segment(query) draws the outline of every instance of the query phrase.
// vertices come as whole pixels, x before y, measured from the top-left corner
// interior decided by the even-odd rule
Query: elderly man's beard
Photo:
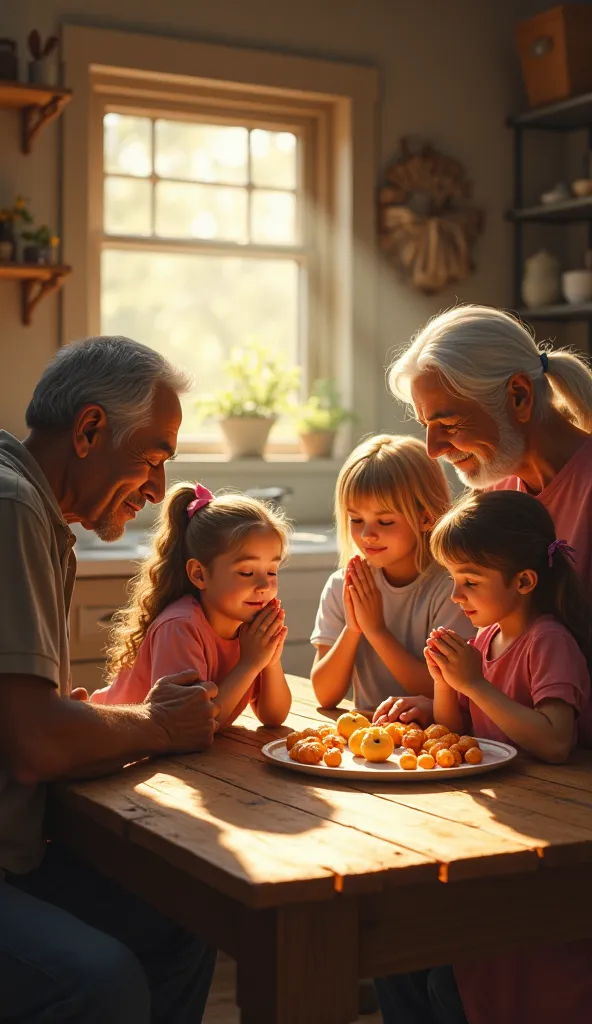
[[[515,429],[505,412],[498,422],[499,442],[494,455],[489,459],[472,452],[470,461],[461,452],[453,458],[445,456],[446,460],[452,464],[460,480],[467,486],[473,489],[484,489],[500,482],[506,477],[516,474],[526,446],[525,438]]]

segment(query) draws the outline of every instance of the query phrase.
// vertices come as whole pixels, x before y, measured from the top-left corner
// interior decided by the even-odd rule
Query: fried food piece
[[[441,740],[434,738],[430,738],[432,739],[427,739],[424,743],[423,750],[429,753],[433,750],[434,746]]]
[[[421,753],[417,759],[417,765],[421,768],[427,770],[433,769],[436,763],[434,758],[431,754],[427,753]]]
[[[427,739],[434,740],[440,739],[449,732],[448,728],[442,724],[434,723],[426,728],[425,733]]]
[[[374,763],[378,763],[386,761],[392,754],[394,749],[394,744],[391,736],[381,727],[372,727],[366,730],[361,742],[360,751],[361,755],[367,760]]]
[[[412,750],[417,754],[421,749],[425,740],[425,735],[423,730],[416,729],[410,730],[405,733],[402,739],[402,745],[407,748]]]
[[[436,758],[439,751],[444,749],[448,749],[440,738],[430,745],[429,753]]]
[[[367,728],[363,727],[352,733],[348,740],[348,746],[354,756],[361,756],[361,744],[368,730]]]
[[[318,727],[316,731],[320,737],[331,734],[333,735],[337,735],[337,731],[334,725],[325,724]]]
[[[438,765],[443,768],[450,768],[455,766],[455,759],[453,754],[448,748],[441,748],[436,755],[436,760]]]
[[[294,746],[290,752],[290,757],[299,763],[315,765],[321,762],[326,751],[325,748],[318,739],[309,738],[300,741]]]
[[[399,757],[399,767],[403,770],[407,771],[416,770],[418,763],[418,759],[412,750],[408,749]]]
[[[405,725],[397,721],[390,723],[384,727],[393,740],[395,748],[402,745],[402,740],[407,730]]]
[[[296,742],[302,739],[302,732],[298,731],[294,731],[286,736],[286,745],[288,752],[292,749]]]
[[[300,737],[304,739],[309,738],[320,739],[320,733],[318,727],[308,727],[303,730]]]
[[[481,763],[483,757],[483,753],[481,749],[477,746],[478,747],[471,747],[465,752],[464,757],[466,763],[475,765]]]
[[[336,746],[325,751],[323,758],[324,763],[329,767],[337,767],[341,765],[342,760],[342,756],[341,752]]]
[[[469,749],[474,747],[479,748],[479,744],[477,740],[473,737],[464,735],[459,738],[458,745],[461,750],[463,754]]]
[[[457,744],[460,738],[458,734],[450,732],[441,737],[443,743],[444,742],[447,748],[450,749],[451,746]]]
[[[341,752],[345,751],[346,743],[344,738],[337,734],[326,733],[321,737],[321,741],[327,749],[337,749]]]
[[[463,760],[463,753],[460,748],[458,744],[452,744],[449,749],[453,753],[455,760],[455,764],[458,765],[462,764]]]

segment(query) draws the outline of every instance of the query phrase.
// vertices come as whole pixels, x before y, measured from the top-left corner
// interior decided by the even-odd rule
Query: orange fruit
[[[348,742],[348,747],[356,757],[361,755],[361,744],[368,730],[365,726],[358,729],[350,735]]]
[[[363,728],[369,728],[371,724],[365,716],[356,712],[346,712],[339,716],[336,723],[338,731],[345,739],[349,739],[352,733],[358,729]]]
[[[377,727],[367,729],[362,740],[360,752],[365,759],[371,762],[377,763],[386,761],[392,755],[394,748],[394,743],[392,738],[384,728]]]

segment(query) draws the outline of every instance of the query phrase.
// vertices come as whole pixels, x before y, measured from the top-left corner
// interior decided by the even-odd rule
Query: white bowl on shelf
[[[562,275],[562,290],[565,300],[571,304],[577,304],[587,302],[592,300],[592,270],[583,269],[579,270],[566,271]]]

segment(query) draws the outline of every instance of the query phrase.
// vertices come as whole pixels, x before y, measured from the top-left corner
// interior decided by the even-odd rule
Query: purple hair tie
[[[576,560],[574,556],[575,554],[575,549],[569,545],[565,539],[558,539],[551,543],[548,548],[548,561],[549,567],[553,567],[553,557],[555,552],[559,550],[575,564]]]
[[[195,488],[195,498],[188,504],[186,509],[188,518],[191,518],[195,512],[211,502],[214,497],[213,493],[203,485],[199,483],[196,483]]]

